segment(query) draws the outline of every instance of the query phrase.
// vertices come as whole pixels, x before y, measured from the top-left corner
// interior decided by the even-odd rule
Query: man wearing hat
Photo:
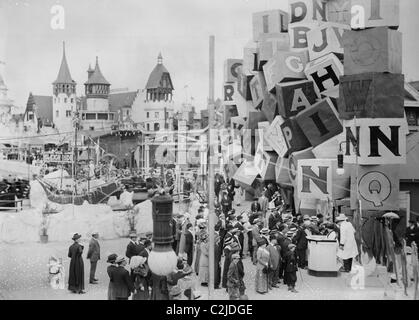
[[[98,280],[95,278],[95,274],[98,260],[100,260],[100,246],[98,241],[99,233],[97,232],[92,232],[92,237],[89,243],[89,247],[87,255],[87,259],[90,259],[90,265],[91,263],[90,272],[90,276],[89,280],[90,284],[97,284]]]
[[[129,297],[134,290],[134,286],[131,278],[128,271],[125,268],[127,261],[125,257],[119,256],[116,260],[117,267],[111,271],[110,278],[113,283],[114,297],[115,295],[116,300],[128,300]]]
[[[188,223],[186,227],[185,238],[185,244],[184,251],[187,255],[187,262],[189,266],[192,266],[193,256],[194,237],[193,234],[193,225],[190,223]]]
[[[288,244],[288,251],[285,253],[284,258],[285,265],[284,272],[284,284],[288,284],[288,290],[294,293],[298,293],[295,289],[295,284],[297,280],[297,276],[296,273],[298,269],[295,254],[296,245],[292,244]]]
[[[340,239],[339,248],[337,256],[343,260],[343,267],[339,270],[342,272],[351,272],[353,258],[354,258],[358,255],[358,251],[357,244],[355,238],[355,230],[352,224],[347,221],[345,214],[341,214],[336,218],[336,222],[340,229]]]
[[[108,300],[116,300],[116,298],[114,294],[114,284],[112,280],[111,279],[111,275],[118,266],[117,266],[116,262],[117,258],[118,258],[116,254],[110,254],[107,259],[107,263],[111,264],[107,267],[107,273],[110,279],[108,287]]]
[[[257,262],[257,256],[256,258],[258,248],[258,244],[261,240],[262,238],[260,232],[263,227],[263,220],[259,218],[254,220],[254,225],[252,228],[252,239],[253,253],[253,257],[252,261],[255,266]]]
[[[268,289],[272,289],[273,287],[278,288],[279,276],[279,267],[281,258],[280,253],[280,248],[277,244],[277,239],[275,235],[270,235],[269,238],[269,243],[266,249],[269,253],[268,279]]]
[[[240,261],[240,256],[237,252],[231,255],[232,260],[228,268],[227,277],[227,288],[230,300],[239,300],[240,296],[240,288],[241,280],[239,274],[238,262]]]
[[[125,254],[128,259],[131,259],[132,256],[134,256],[138,255],[143,251],[144,247],[141,243],[139,243],[137,239],[137,235],[135,232],[131,232],[129,236],[130,237],[130,241],[128,245],[127,244],[126,254]]]

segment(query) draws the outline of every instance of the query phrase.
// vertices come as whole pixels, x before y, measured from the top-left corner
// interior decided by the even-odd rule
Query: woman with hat
[[[107,268],[107,272],[109,277],[111,278],[111,275],[116,268],[117,268],[116,259],[117,259],[117,255],[116,254],[112,254],[108,256],[107,261],[110,265]],[[112,280],[110,279],[108,287],[108,300],[116,300],[116,298],[114,294],[114,285]]]
[[[345,214],[341,214],[336,218],[336,222],[340,229],[340,239],[339,248],[337,256],[343,260],[343,267],[339,270],[342,272],[350,272],[352,268],[352,263],[353,259],[358,255],[358,251],[357,244],[355,238],[355,230],[352,224],[347,221]]]
[[[205,286],[208,285],[209,279],[209,251],[208,234],[206,233],[202,234],[200,244],[200,252],[201,252],[199,260],[199,272],[198,272],[200,284]]]
[[[232,254],[236,253],[240,251],[240,247],[239,244],[234,241],[234,238],[230,238],[223,244],[225,245],[224,250],[224,254],[225,256],[223,268],[222,283],[222,287],[226,289],[227,291],[227,277],[228,271],[231,261]]]
[[[230,300],[239,300],[240,294],[240,290],[241,281],[239,271],[238,263],[240,260],[240,255],[237,253],[231,255],[232,261],[229,267],[227,275],[227,288]]]
[[[255,288],[258,293],[264,294],[268,292],[268,275],[269,257],[270,259],[269,251],[266,249],[267,245],[267,240],[263,238],[258,241],[257,257],[256,274],[256,283]]]
[[[82,255],[84,247],[79,243],[81,235],[76,232],[71,239],[75,242],[69,247],[68,257],[71,258],[69,272],[69,276],[68,289],[74,293],[78,293],[81,294],[85,293],[84,290],[84,265]]]

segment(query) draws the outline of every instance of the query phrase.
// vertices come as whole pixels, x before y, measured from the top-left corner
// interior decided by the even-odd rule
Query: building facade
[[[149,76],[145,89],[139,92],[139,96],[133,106],[132,113],[132,121],[141,125],[148,131],[173,130],[173,124],[175,104],[174,105],[173,94],[174,88],[169,71],[166,68],[163,64],[163,59],[161,53],[160,53],[157,60],[157,64]]]

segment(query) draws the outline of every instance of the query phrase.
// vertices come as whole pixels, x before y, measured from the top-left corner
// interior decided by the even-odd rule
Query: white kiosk
[[[338,244],[337,240],[331,240],[326,238],[326,236],[313,236],[307,237],[309,253],[308,256],[308,273],[314,276],[337,277],[338,275],[339,266],[337,260],[337,256]]]

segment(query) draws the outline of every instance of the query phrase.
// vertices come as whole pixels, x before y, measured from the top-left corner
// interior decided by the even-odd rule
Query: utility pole
[[[215,235],[214,237],[215,222],[214,193],[215,195],[214,186],[214,177],[215,173],[214,166],[214,156],[215,152],[214,147],[214,143],[212,135],[212,130],[214,123],[214,87],[215,43],[215,38],[212,34],[209,39],[209,88],[208,111],[209,117],[208,140],[209,151],[208,172],[208,206],[209,210],[208,221],[209,243],[209,274],[208,297],[211,301],[214,289],[215,261],[214,249]]]

